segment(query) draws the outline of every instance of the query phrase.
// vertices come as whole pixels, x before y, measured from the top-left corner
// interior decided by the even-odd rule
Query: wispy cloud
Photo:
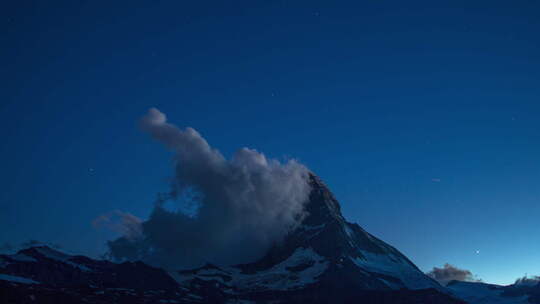
[[[310,188],[308,181],[309,173],[307,168],[295,160],[290,160],[283,163],[276,160],[267,158],[264,154],[250,148],[240,148],[231,159],[226,159],[219,151],[209,145],[207,141],[193,128],[181,129],[167,122],[166,115],[156,109],[150,109],[147,115],[141,119],[141,128],[155,139],[174,152],[175,174],[169,195],[161,196],[158,200],[149,219],[141,223],[141,236],[137,238],[121,237],[108,243],[112,257],[118,259],[142,259],[153,264],[171,267],[187,267],[207,262],[220,263],[234,263],[247,262],[262,255],[274,242],[278,241],[293,227],[298,224],[304,215],[304,204],[308,199]],[[197,204],[195,216],[163,207],[165,202],[170,199]]]

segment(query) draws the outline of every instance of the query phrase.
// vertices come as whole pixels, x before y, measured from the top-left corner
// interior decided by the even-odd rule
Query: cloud
[[[476,282],[481,280],[475,278],[470,270],[461,269],[447,263],[441,268],[435,267],[427,273],[427,275],[439,282],[441,285],[445,285],[452,280]]]
[[[156,203],[149,219],[141,223],[141,236],[136,238],[121,237],[108,243],[111,257],[118,260],[129,259],[141,259],[152,264],[165,267],[192,267],[206,262],[225,264],[248,262],[262,256],[271,245],[281,240],[286,233],[299,224],[305,215],[304,206],[311,190],[308,182],[309,170],[294,159],[283,162],[268,158],[263,154],[253,149],[241,148],[230,159],[226,159],[219,151],[210,146],[206,140],[193,128],[180,129],[168,123],[165,114],[156,109],[151,109],[141,120],[141,128],[159,142],[174,152],[175,173],[171,186],[170,193],[161,196]],[[178,201],[181,207],[190,207],[195,210],[194,214],[186,213],[184,208],[173,210],[166,208],[166,202],[172,200]]]
[[[99,216],[92,221],[92,224],[96,229],[105,228],[118,233],[124,237],[128,239],[135,239],[141,237],[142,233],[141,219],[129,213],[124,212],[117,210],[115,210]]]

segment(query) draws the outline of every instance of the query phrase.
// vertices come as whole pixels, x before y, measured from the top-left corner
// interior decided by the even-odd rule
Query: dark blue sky
[[[175,125],[194,127],[227,156],[245,145],[276,158],[295,157],[324,178],[340,201],[346,217],[404,252],[424,271],[447,262],[470,270],[487,282],[508,283],[525,273],[540,274],[540,119],[540,1],[249,1],[232,3],[228,1],[133,1],[113,4],[84,1],[13,3],[1,6],[0,64],[1,169],[0,178],[0,242],[14,243],[34,239],[59,243],[71,250],[97,255],[114,234],[92,228],[91,220],[112,210],[122,210],[144,218],[149,215],[157,192],[167,191],[167,178],[172,175],[171,154],[140,131],[136,122],[151,106],[161,109]]]

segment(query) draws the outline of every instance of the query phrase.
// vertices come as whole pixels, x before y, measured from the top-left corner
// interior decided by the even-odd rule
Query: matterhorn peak
[[[407,289],[412,290],[432,288],[438,290],[443,289],[438,283],[424,274],[408,259],[396,249],[367,232],[358,225],[347,222],[342,214],[339,202],[321,179],[311,172],[309,179],[311,190],[308,201],[305,206],[306,215],[298,226],[291,231],[282,241],[275,244],[264,257],[253,263],[224,267],[205,267],[191,271],[183,271],[174,275],[179,282],[189,285],[196,281],[216,282],[240,294],[249,294],[265,292],[288,292],[316,288],[319,292],[332,293],[337,290],[351,292],[357,290],[369,290],[374,291]]]

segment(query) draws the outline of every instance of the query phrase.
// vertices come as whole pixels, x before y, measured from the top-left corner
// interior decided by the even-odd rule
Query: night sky
[[[93,219],[116,209],[146,219],[159,192],[167,191],[172,171],[172,154],[141,131],[137,122],[152,106],[161,110],[175,125],[194,128],[227,157],[239,148],[247,146],[276,159],[296,158],[319,175],[330,187],[341,204],[346,218],[399,249],[424,271],[447,263],[469,270],[485,282],[506,284],[525,274],[540,274],[540,1],[286,1],[131,1],[127,2],[65,1],[13,1],[0,5],[0,134],[1,140],[0,243],[16,244],[33,239],[60,244],[64,248],[96,257],[105,251],[105,242],[118,234],[92,226]]]

